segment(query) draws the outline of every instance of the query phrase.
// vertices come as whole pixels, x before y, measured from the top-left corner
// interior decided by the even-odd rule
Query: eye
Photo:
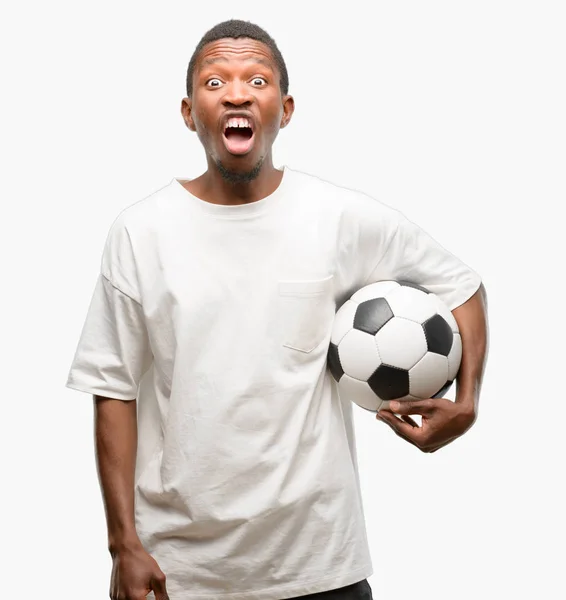
[[[255,82],[260,81],[265,83],[266,85],[267,83],[267,81],[262,77],[255,77],[252,79],[252,83],[255,85]],[[256,84],[256,87],[260,87],[261,86],[257,86]]]
[[[219,87],[219,86],[222,82],[217,78],[211,78],[205,83],[211,87]],[[211,81],[212,82],[217,82],[217,85],[212,85]]]

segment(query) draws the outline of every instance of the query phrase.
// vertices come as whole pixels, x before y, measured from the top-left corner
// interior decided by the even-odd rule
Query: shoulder
[[[365,194],[362,192],[342,186],[314,174],[293,168],[287,167],[291,174],[293,179],[297,186],[310,192],[317,191],[323,194],[326,194],[333,199],[346,201],[350,198]]]
[[[131,233],[139,233],[152,226],[166,211],[166,207],[174,205],[178,195],[176,188],[181,186],[178,182],[172,179],[169,183],[154,191],[148,195],[121,210],[118,214],[111,226],[111,232],[129,231]]]
[[[109,227],[103,255],[103,268],[110,269],[110,265],[125,262],[129,259],[133,264],[133,258],[145,245],[151,245],[151,241],[163,220],[174,221],[175,217],[167,207],[175,206],[179,197],[174,185],[179,186],[181,185],[173,179],[171,182],[121,210]]]
[[[387,204],[379,199],[359,190],[335,183],[316,175],[295,169],[290,169],[294,180],[300,188],[308,192],[310,197],[319,198],[326,208],[336,208],[344,217],[359,218],[370,217],[374,215],[381,218],[392,217],[397,211]]]

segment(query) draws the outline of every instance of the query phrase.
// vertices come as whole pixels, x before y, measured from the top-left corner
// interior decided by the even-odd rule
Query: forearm
[[[97,467],[106,515],[109,548],[112,553],[122,548],[139,546],[140,542],[135,529],[134,502],[134,477],[137,446],[137,431],[136,400],[124,401],[95,396],[95,434]]]
[[[468,407],[477,415],[482,380],[487,359],[488,335],[487,298],[483,283],[477,292],[464,304],[454,310],[453,314],[458,324],[462,340],[462,359],[460,368],[457,378],[457,384],[456,401]]]

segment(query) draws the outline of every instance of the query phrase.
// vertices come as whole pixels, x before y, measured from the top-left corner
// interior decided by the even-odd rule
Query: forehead
[[[247,38],[224,38],[205,45],[199,54],[196,64],[196,70],[199,71],[216,64],[243,63],[253,63],[262,64],[276,72],[276,68],[270,48],[262,42]]]

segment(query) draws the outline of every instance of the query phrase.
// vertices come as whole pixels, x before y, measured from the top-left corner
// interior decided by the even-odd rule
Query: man
[[[372,573],[358,476],[351,399],[340,397],[325,364],[335,310],[359,287],[382,279],[409,279],[437,293],[453,311],[463,336],[463,357],[456,402],[441,399],[413,402],[380,411],[379,418],[423,451],[434,451],[461,435],[474,423],[485,357],[486,321],[480,277],[397,211],[361,193],[342,188],[286,167],[279,171],[272,163],[272,146],[280,128],[288,126],[294,110],[285,63],[274,41],[260,28],[245,21],[229,21],[212,28],[199,43],[190,62],[182,114],[188,129],[197,133],[206,153],[208,169],[193,180],[173,179],[168,185],[123,211],[111,227],[103,253],[101,270],[67,385],[95,396],[96,449],[113,565],[110,594],[113,599],[139,600],[150,594],[158,600],[278,600],[308,596],[328,599],[372,598],[367,579]],[[409,414],[422,414],[422,427],[418,427]]]

